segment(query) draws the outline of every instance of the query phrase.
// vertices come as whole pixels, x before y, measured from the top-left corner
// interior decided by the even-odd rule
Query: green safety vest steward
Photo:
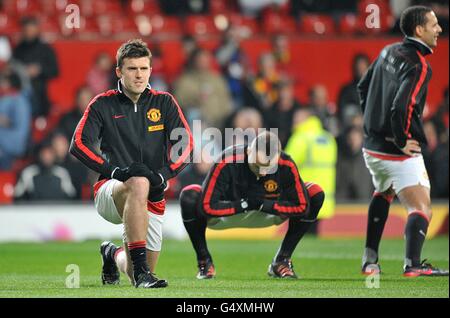
[[[335,203],[336,170],[337,152],[337,145],[334,136],[324,129],[319,118],[315,116],[311,116],[300,124],[295,127],[292,135],[286,147],[285,152],[289,154],[297,165],[300,174],[303,181],[317,183],[324,190],[325,196],[325,200],[318,217],[321,219],[330,218],[334,215]]]

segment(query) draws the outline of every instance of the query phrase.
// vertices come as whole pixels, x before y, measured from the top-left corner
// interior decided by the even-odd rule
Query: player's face
[[[116,68],[116,72],[117,76],[121,79],[121,83],[128,92],[132,94],[137,95],[141,94],[145,89],[149,81],[150,76],[151,72],[150,61],[148,57],[142,57],[138,58],[126,58],[123,60],[123,64],[121,68]]]
[[[269,174],[273,174],[277,171],[278,165],[279,155],[275,155],[272,159],[268,160],[268,159],[264,153],[259,152],[254,156],[255,160],[253,164],[252,163],[254,173],[259,177],[263,177]]]
[[[418,29],[418,34],[421,40],[429,46],[429,47],[434,48],[437,46],[437,41],[439,36],[442,31],[442,29],[438,23],[437,17],[436,16],[434,12],[430,12],[426,14],[427,21],[425,25],[423,26],[419,26]]]

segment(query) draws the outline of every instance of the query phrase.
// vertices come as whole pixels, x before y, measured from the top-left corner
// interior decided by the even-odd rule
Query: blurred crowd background
[[[324,0],[320,1],[302,0],[93,0],[0,0],[0,204],[22,201],[91,201],[93,185],[98,177],[70,155],[68,149],[75,128],[90,100],[97,94],[117,86],[114,54],[120,43],[131,38],[141,38],[148,43],[153,55],[151,84],[154,89],[169,91],[177,98],[191,124],[196,119],[202,120],[202,128],[278,128],[282,145],[298,164],[303,180],[320,183],[333,201],[365,201],[373,194],[371,180],[362,157],[362,119],[356,85],[381,48],[380,40],[385,44],[401,40],[398,22],[400,13],[409,5],[425,3],[433,8],[444,31],[435,55],[444,50],[431,63],[434,75],[430,85],[435,92],[425,112],[425,130],[428,142],[424,155],[431,181],[433,198],[448,198],[448,139],[448,60],[448,33],[448,1]],[[167,198],[176,199],[183,185],[202,182],[211,164],[204,162],[190,165],[176,179],[171,180]],[[367,6],[375,3],[381,11],[378,28],[366,27]],[[80,28],[68,28],[66,7],[72,3],[80,9]],[[338,51],[350,50],[348,43],[352,44],[349,60],[339,60]],[[314,60],[314,54],[327,48],[327,60]],[[326,69],[330,63],[346,69],[345,73]],[[315,61],[314,66],[297,58],[306,55]],[[201,142],[202,135],[196,135],[197,145]],[[436,67],[444,63],[447,69]]]

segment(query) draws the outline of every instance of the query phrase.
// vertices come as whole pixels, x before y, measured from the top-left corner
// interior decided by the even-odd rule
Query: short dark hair
[[[148,57],[150,61],[150,66],[152,62],[152,55],[146,43],[140,39],[133,39],[121,45],[117,52],[116,59],[117,63],[117,67],[121,68],[123,64],[123,60],[126,58],[133,58]]]
[[[411,6],[404,10],[401,15],[400,20],[400,28],[402,32],[405,36],[414,36],[414,33],[417,26],[423,26],[427,23],[427,19],[426,14],[433,11],[430,7],[422,6]]]
[[[278,137],[275,133],[265,130],[257,136],[251,143],[250,147],[257,152],[263,153],[271,159],[277,155],[281,154],[282,148],[280,141]]]

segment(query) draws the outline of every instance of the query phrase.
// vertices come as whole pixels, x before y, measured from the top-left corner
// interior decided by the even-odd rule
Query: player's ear
[[[420,25],[417,25],[415,29],[415,34],[420,38],[422,37],[424,30],[424,26]]]
[[[121,69],[118,67],[116,67],[115,72],[116,72],[116,76],[119,78],[123,77],[122,76]]]

